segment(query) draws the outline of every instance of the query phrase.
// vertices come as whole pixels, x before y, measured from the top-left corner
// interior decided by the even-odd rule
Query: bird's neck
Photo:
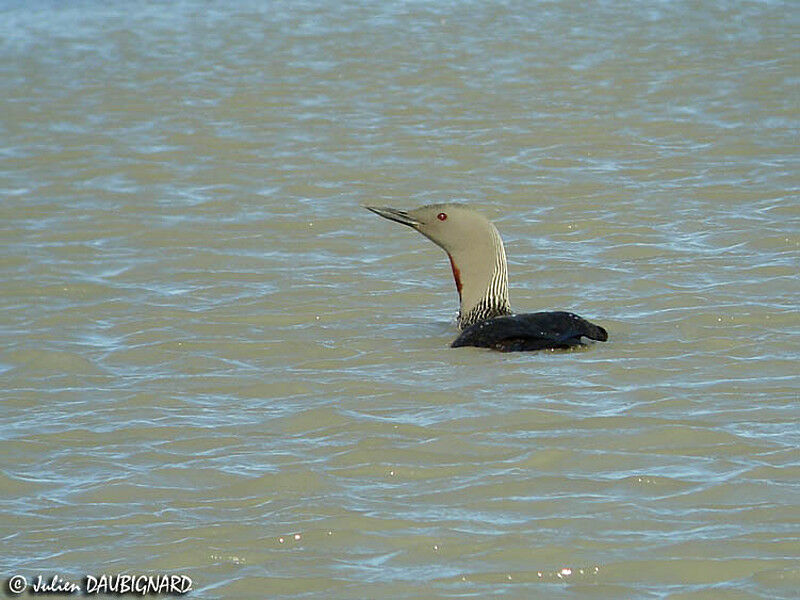
[[[458,328],[463,329],[475,323],[497,316],[511,314],[508,296],[507,262],[502,240],[495,227],[489,223],[489,230],[485,240],[471,240],[470,245],[453,252],[448,252],[455,281],[460,298],[460,309],[458,319]]]

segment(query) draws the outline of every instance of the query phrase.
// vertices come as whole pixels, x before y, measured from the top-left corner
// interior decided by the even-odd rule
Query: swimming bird
[[[570,312],[562,311],[513,314],[509,306],[508,291],[507,262],[503,243],[497,228],[482,215],[462,204],[446,203],[427,205],[408,211],[386,207],[364,206],[369,210],[380,216],[413,228],[444,250],[448,255],[460,301],[457,323],[461,333],[450,347],[476,346],[505,352],[550,349],[565,349],[582,345],[582,337],[604,342],[609,338],[606,330]]]

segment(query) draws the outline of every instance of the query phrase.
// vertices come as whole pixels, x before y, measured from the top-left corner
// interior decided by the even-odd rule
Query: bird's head
[[[408,226],[418,231],[453,256],[465,253],[471,249],[481,251],[476,244],[494,229],[490,222],[481,214],[462,205],[453,203],[427,205],[411,210],[402,210],[386,207],[378,207],[366,206],[367,209],[385,218]]]

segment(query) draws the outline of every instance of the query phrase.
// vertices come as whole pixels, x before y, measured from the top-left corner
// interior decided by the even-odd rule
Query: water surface
[[[798,408],[800,207],[798,203],[798,10],[789,2],[582,3],[578,2],[251,2],[101,3],[0,3],[0,312],[2,404],[0,528],[2,577],[167,572],[192,576],[195,598],[795,598],[800,584]],[[607,327],[612,339],[584,350],[503,355],[477,349],[450,349],[458,300],[445,255],[420,235],[362,210],[363,203],[407,207],[452,200],[468,202],[492,218],[506,240],[513,307],[519,311],[568,308]]]

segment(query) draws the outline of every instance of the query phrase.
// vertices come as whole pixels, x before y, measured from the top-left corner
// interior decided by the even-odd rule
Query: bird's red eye
[[[438,214],[437,217],[440,221],[445,221],[447,218],[447,214],[443,212],[442,212]]]

